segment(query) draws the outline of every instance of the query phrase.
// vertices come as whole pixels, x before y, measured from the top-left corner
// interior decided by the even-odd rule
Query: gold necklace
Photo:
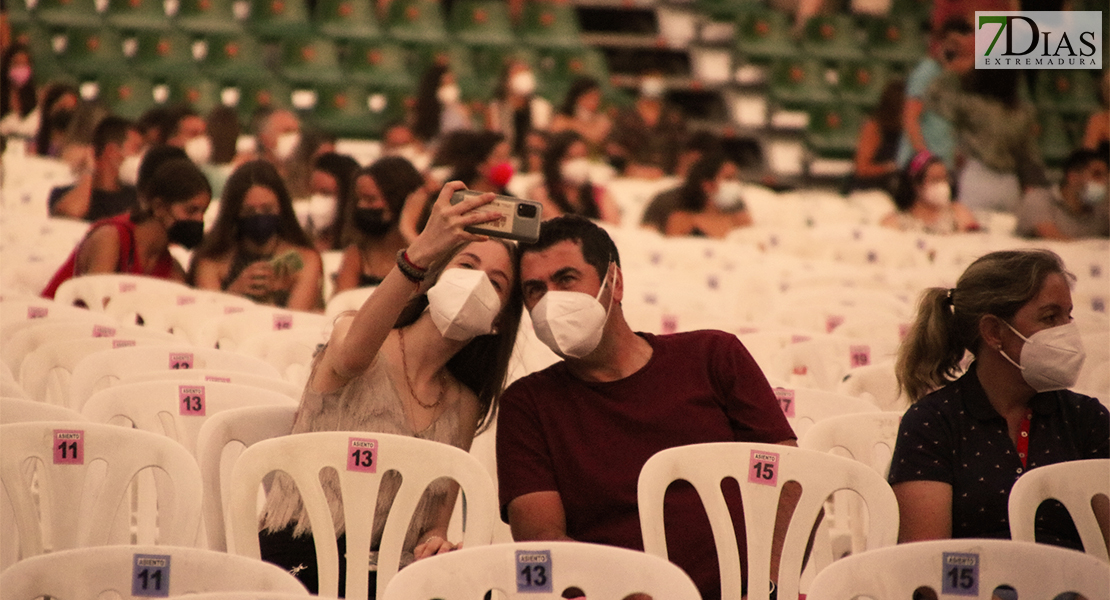
[[[407,366],[407,359],[405,349],[403,328],[397,330],[401,353],[404,376],[406,385],[411,396],[415,400],[417,404],[426,409],[432,409],[439,405],[443,400],[446,389],[446,381],[442,370],[439,375],[440,383],[440,388],[435,402],[425,405],[415,393],[413,384],[409,375],[409,370]]]

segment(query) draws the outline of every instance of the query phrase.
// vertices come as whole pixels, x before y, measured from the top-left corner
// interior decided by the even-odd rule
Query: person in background
[[[901,390],[914,402],[902,417],[888,477],[900,507],[899,543],[952,538],[1010,538],[1007,499],[1014,483],[1025,471],[1066,461],[1110,458],[1110,411],[1096,399],[1071,392],[1085,358],[1078,325],[1073,322],[1070,287],[1075,280],[1057,255],[1044,249],[991,252],[974,261],[959,278],[954,289],[928,288],[922,295],[914,323],[899,350],[895,369]],[[1055,500],[1037,510],[1036,541],[1082,550],[1083,545],[1066,509]],[[1110,503],[1102,494],[1092,502],[1106,542]],[[976,358],[960,376],[961,364],[968,351]]]
[[[312,195],[309,203],[308,232],[315,242],[316,249],[321,252],[343,249],[341,238],[347,215],[347,205],[353,197],[352,190],[355,174],[359,167],[357,161],[349,156],[332,152],[325,152],[314,159],[310,183]]]
[[[574,131],[567,130],[551,136],[543,161],[543,181],[530,192],[529,198],[543,204],[543,218],[548,219],[567,214],[576,214],[613,224],[620,224],[620,209],[604,188],[593,184],[590,179],[590,167],[587,144],[581,136]]]
[[[941,159],[927,152],[923,152],[916,156],[901,174],[894,196],[896,211],[880,221],[883,226],[904,231],[920,231],[936,234],[947,234],[976,230],[980,227],[970,210],[952,199],[952,187],[948,171]]]
[[[514,173],[511,161],[511,146],[502,134],[492,131],[470,132],[453,132],[445,137],[440,147],[441,162],[452,168],[451,174],[447,177],[448,181],[461,181],[471,190],[494,193],[504,195],[508,194],[506,188]]]
[[[403,121],[395,121],[386,125],[382,137],[382,156],[398,156],[406,159],[421,172],[426,171],[430,165],[431,157],[424,145],[415,135],[412,128]]]
[[[1110,173],[1107,154],[1080,148],[1069,155],[1064,164],[1063,182],[1056,188],[1033,188],[1024,195],[1018,214],[1017,234],[1023,236],[1057,240],[1067,240],[1096,237],[1110,237],[1110,209],[1108,205],[1107,184]]]
[[[193,162],[199,166],[208,164],[211,159],[212,148],[211,141],[207,134],[207,122],[197,112],[187,105],[178,105],[169,109],[168,127],[165,144],[173,146],[181,147]]]
[[[1100,108],[1094,111],[1089,118],[1086,125],[1083,142],[1084,148],[1101,153],[1102,156],[1110,156],[1110,71],[1106,71],[1102,78],[1098,93]]]
[[[512,155],[518,157],[524,157],[526,153],[526,141],[530,132],[547,130],[551,122],[553,110],[551,103],[536,94],[537,81],[533,70],[525,60],[513,59],[507,62],[501,74],[495,97],[490,101],[486,115],[486,128],[502,134],[509,142]]]
[[[864,122],[860,131],[853,172],[849,186],[851,190],[870,189],[881,189],[893,195],[896,189],[900,169],[895,159],[900,141],[903,135],[903,118],[905,94],[905,82],[897,78],[890,81],[884,86],[876,109]]]
[[[461,92],[454,74],[445,64],[432,64],[424,74],[418,86],[415,108],[415,119],[412,126],[412,132],[418,140],[425,145],[431,145],[443,135],[456,130],[467,130],[472,128],[469,110],[461,101]]]
[[[293,154],[300,143],[301,135],[301,124],[296,115],[290,110],[277,108],[263,108],[256,112],[252,120],[255,145],[254,151],[240,154],[233,162],[238,165],[256,159],[265,160],[275,167],[284,179],[285,175],[285,163]]]
[[[661,193],[651,200],[642,218],[641,225],[671,236],[703,236],[722,238],[735,228],[750,226],[753,221],[742,199],[742,190],[737,180],[738,168],[722,154],[717,153],[704,156],[691,167],[681,186]]]
[[[140,204],[133,212],[103,219],[93,224],[86,236],[56,273],[41,295],[52,299],[59,285],[72,277],[97,273],[121,273],[147,275],[182,282],[186,280],[185,272],[168,251],[168,244],[175,243],[190,249],[200,243],[204,231],[203,215],[211,198],[208,182],[198,168],[186,158],[178,157],[150,163],[151,175],[143,180],[139,192]]]
[[[956,169],[956,138],[950,120],[924,104],[925,97],[934,80],[946,70],[961,74],[966,73],[974,67],[974,31],[968,19],[960,15],[942,22],[940,29],[934,28],[930,52],[911,72],[906,82],[903,116],[903,134],[899,143],[896,161],[900,168],[904,168],[914,156],[926,150],[941,158],[950,170]]]
[[[75,184],[51,189],[48,202],[50,215],[93,221],[131,211],[138,206],[136,188],[120,181],[120,169],[127,157],[138,154],[141,138],[131,122],[120,117],[109,116],[102,119],[95,129],[93,135],[91,164],[84,164]]]
[[[40,110],[41,114],[37,131],[34,140],[34,153],[40,156],[59,157],[66,144],[66,135],[74,112],[80,100],[76,87],[66,83],[50,83],[44,90]]]
[[[39,124],[40,112],[36,110],[38,106],[38,92],[34,77],[33,63],[29,48],[25,44],[15,43],[5,49],[0,60],[0,75],[5,83],[5,93],[0,94],[0,136],[15,136],[29,139],[34,136]]]
[[[240,127],[237,113],[234,108],[218,105],[211,110],[206,118],[206,132],[210,146],[209,163],[201,166],[213,187],[214,197],[219,197],[233,168],[232,162],[235,158],[237,151],[237,144],[240,133]]]
[[[685,121],[680,111],[665,100],[666,83],[660,70],[652,68],[644,72],[640,84],[640,93],[632,107],[618,112],[606,146],[610,161],[624,176],[654,179],[675,173],[678,160],[678,153],[686,135]]]
[[[723,153],[723,146],[719,137],[709,131],[701,130],[692,133],[686,138],[679,152],[676,167],[675,175],[684,178],[688,175],[689,169],[703,157],[713,154]]]
[[[311,177],[315,159],[321,154],[335,151],[336,139],[331,135],[314,128],[304,128],[297,145],[292,153],[283,163],[284,168],[283,172],[286,184],[292,197],[298,200],[306,199],[313,193],[311,187]]]
[[[190,281],[196,288],[225,291],[247,297],[256,302],[302,311],[314,311],[323,309],[322,286],[322,260],[296,219],[291,199],[275,167],[266,160],[254,160],[238,166],[226,182],[215,223],[193,255],[189,275]]]
[[[602,95],[600,85],[597,80],[590,77],[579,77],[573,81],[562,104],[553,118],[550,130],[553,134],[570,130],[575,132],[586,142],[590,157],[601,158],[604,154],[604,143],[608,138],[612,128],[612,121],[601,109]]]
[[[378,285],[394,266],[397,253],[409,245],[399,228],[402,211],[410,195],[422,193],[424,179],[408,161],[400,157],[386,157],[356,172],[353,186],[354,198],[348,204],[346,225],[343,234],[343,241],[346,245],[336,280],[336,292],[361,287]]]
[[[475,435],[492,425],[522,315],[516,244],[467,233],[463,227],[491,220],[492,212],[476,210],[493,199],[490,194],[451,206],[449,199],[462,183],[450,182],[441,191],[426,229],[405,252],[395,255],[395,266],[357,312],[351,311],[339,315],[327,344],[318,352],[292,426],[293,434],[318,431],[350,430],[408,436],[450,445],[467,452]],[[259,526],[261,558],[293,573],[313,594],[319,591],[314,535],[335,536],[341,558],[346,550],[345,523],[342,519],[323,527],[310,520],[297,487],[288,476],[278,472],[267,495]],[[459,488],[455,483],[443,478],[432,483],[422,496],[407,527],[399,566],[456,549],[447,532]],[[344,498],[334,473],[321,472],[322,489],[333,514],[344,515],[343,502],[360,502],[372,511],[371,562],[376,562],[387,515],[402,482],[395,472],[383,475],[379,498]],[[376,588],[376,570],[369,571],[371,598]],[[345,575],[340,575],[339,590],[345,585]]]

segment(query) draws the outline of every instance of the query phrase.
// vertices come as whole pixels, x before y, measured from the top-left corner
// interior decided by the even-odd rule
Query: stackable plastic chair
[[[272,366],[257,358],[209,348],[202,348],[186,345],[150,345],[141,347],[127,347],[93,353],[81,360],[73,370],[70,383],[69,407],[80,409],[93,393],[111,385],[123,376],[140,372],[185,370],[195,368],[216,368],[233,371],[240,371],[266,377],[280,378],[280,374]]]
[[[233,597],[226,592],[277,592],[289,598],[309,596],[308,592],[292,575],[269,563],[202,549],[188,547],[143,545],[75,549],[29,558],[4,571],[0,578],[6,600],[30,600],[43,597],[71,600],[102,597],[106,592],[113,592],[123,599],[158,597],[200,592],[220,592],[221,599]]]
[[[197,334],[197,344],[206,347],[217,347],[223,350],[235,351],[249,338],[268,332],[296,329],[306,329],[323,332],[330,329],[332,319],[320,314],[269,307],[256,307],[251,310],[227,315],[207,321]]]
[[[287,435],[291,432],[296,411],[296,406],[273,405],[240,408],[223,411],[206,420],[197,435],[196,456],[201,470],[204,489],[204,524],[209,547],[214,550],[226,551],[228,546],[225,530],[225,508],[229,498],[231,469],[238,454],[233,457],[225,456],[231,445],[235,444],[246,447],[263,440]]]
[[[0,361],[0,396],[10,398],[30,399],[29,397],[13,376],[11,370],[5,362]]]
[[[806,388],[776,387],[774,392],[795,434],[801,439],[814,424],[826,419],[842,415],[858,413],[878,413],[879,408],[864,400],[831,392]]]
[[[186,449],[166,437],[116,426],[68,421],[47,421],[0,425],[0,445],[5,460],[0,464],[0,478],[18,527],[18,540],[4,540],[4,544],[18,544],[20,559],[73,548],[137,542],[188,546],[196,543],[201,513],[201,480],[198,467]],[[138,528],[132,533],[130,489],[139,475],[152,472],[156,490],[151,495],[139,484]],[[88,487],[100,490],[89,497],[80,492]],[[157,515],[145,512],[156,507]],[[37,503],[33,489],[37,481]],[[93,468],[93,463],[101,463],[105,466]]]
[[[64,407],[25,399],[9,397],[1,397],[0,402],[0,425],[29,422],[50,421],[89,421],[84,416],[77,412]]]
[[[956,597],[989,600],[998,586],[1007,585],[1014,589],[1018,598],[1057,598],[1063,592],[1076,592],[1087,598],[1110,598],[1110,579],[1105,562],[1077,551],[1048,545],[1008,540],[986,539],[952,539],[911,543],[868,551],[836,561],[817,575],[807,596],[807,600],[849,600],[860,597],[879,598],[911,598],[920,587],[930,588],[939,597]]]
[[[192,289],[183,284],[159,278],[125,274],[93,274],[69,279],[60,285],[55,294],[55,301],[64,304],[72,304],[80,299],[92,311],[104,312],[113,299],[124,294],[171,296],[195,293]]]
[[[257,498],[258,485],[273,471],[284,471],[294,480],[312,523],[320,580],[320,595],[336,596],[338,592],[338,560],[336,538],[324,532],[334,531],[331,512],[320,483],[321,470],[328,468],[335,469],[346,499],[344,506],[347,546],[346,598],[365,598],[368,594],[369,549],[375,510],[366,510],[365,498],[377,498],[382,475],[395,470],[403,479],[394,501],[382,536],[377,565],[377,599],[383,598],[385,589],[399,569],[402,548],[415,508],[428,484],[441,477],[453,478],[460,486],[467,506],[463,543],[466,548],[488,544],[492,537],[493,523],[498,514],[496,494],[488,473],[477,460],[465,452],[449,445],[410,437],[366,432],[319,432],[287,436],[261,441],[247,448],[235,464],[232,474],[233,484],[227,519],[229,552],[254,557],[259,557]],[[373,448],[360,450],[354,445],[360,439],[373,444]]]
[[[859,398],[868,401],[885,411],[901,413],[909,407],[910,403],[899,388],[892,361],[883,361],[874,364],[853,368],[846,373],[837,387],[838,393]]]
[[[53,319],[101,319],[104,315],[95,315],[88,309],[75,307],[44,298],[21,298],[0,300],[0,329],[6,336],[10,328],[26,321]]]
[[[57,321],[44,320],[40,322],[32,321],[7,338],[0,351],[0,358],[15,372],[19,372],[26,356],[47,343],[94,338],[115,338],[132,340],[136,339],[157,340],[171,343],[175,340],[173,336],[167,333],[135,326],[118,325],[115,320],[101,314],[101,318],[90,322],[61,320]]]
[[[838,490],[851,490],[859,494],[867,506],[868,522],[865,546],[869,549],[892,545],[896,542],[899,518],[896,498],[887,482],[867,466],[842,457],[781,445],[746,443],[713,443],[690,445],[663,450],[648,459],[641,471],[638,484],[638,502],[645,552],[667,558],[666,533],[664,527],[664,498],[667,487],[675,480],[682,479],[693,485],[702,499],[712,527],[721,573],[722,598],[740,598],[741,564],[733,523],[721,489],[722,479],[733,478],[739,485],[743,505],[746,541],[748,581],[770,581],[771,548],[779,498],[786,481],[794,481],[801,486],[801,492],[785,537],[778,574],[778,594],[785,598],[797,598],[807,540],[827,498]],[[750,586],[747,597],[753,600],[767,600],[769,592],[764,586]]]
[[[384,600],[477,600],[490,590],[500,591],[506,598],[526,594],[530,597],[556,599],[567,589],[572,587],[582,591],[586,597],[602,600],[621,600],[635,594],[645,594],[649,597],[672,600],[697,600],[701,597],[693,581],[677,566],[656,556],[619,547],[575,542],[520,542],[462,549],[416,562],[400,571],[385,590]]]
[[[153,381],[176,381],[182,384],[193,382],[201,383],[210,382],[235,384],[259,388],[281,394],[298,401],[303,393],[303,386],[299,387],[281,379],[252,373],[231,371],[218,369],[189,369],[185,370],[165,370],[129,373],[121,376],[117,385]]]
[[[337,293],[327,302],[325,314],[329,317],[333,318],[346,311],[357,311],[366,301],[376,288],[376,286],[370,287],[362,287],[344,291]]]
[[[238,352],[251,356],[255,356],[274,366],[286,380],[298,387],[303,388],[310,374],[312,361],[317,352],[328,340],[326,331],[313,328],[302,328],[267,332],[249,338],[239,347]]]
[[[1036,514],[1038,508],[1045,500],[1057,500],[1065,506],[1077,528],[1086,553],[1109,563],[1108,550],[1093,509],[1092,498],[1100,494],[1104,497],[1110,496],[1110,459],[1089,459],[1048,465],[1028,470],[1015,483],[1010,492],[1008,507],[1011,535],[1014,540],[1034,542]]]

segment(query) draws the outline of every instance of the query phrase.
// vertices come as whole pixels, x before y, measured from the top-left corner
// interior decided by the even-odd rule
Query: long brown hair
[[[901,389],[912,402],[955,379],[959,375],[960,363],[967,351],[977,356],[982,342],[978,324],[984,316],[992,315],[1007,321],[1039,293],[1048,275],[1057,273],[1072,281],[1076,278],[1066,270],[1060,257],[1048,249],[991,252],[977,259],[961,275],[954,289],[928,288],[923,292],[915,321],[899,349],[896,365],[896,376]]]

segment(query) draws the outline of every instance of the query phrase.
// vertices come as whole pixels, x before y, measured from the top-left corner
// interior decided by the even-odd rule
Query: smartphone
[[[542,218],[542,206],[539,202],[507,196],[497,195],[492,202],[475,210],[499,213],[499,219],[465,228],[470,233],[504,238],[532,244],[538,240]],[[483,193],[469,190],[461,190],[454,193],[450,201],[452,205],[457,204],[470,196],[477,196]]]
[[[295,250],[290,250],[283,254],[275,257],[270,262],[276,277],[283,277],[297,272],[303,268],[304,264],[299,253]]]

